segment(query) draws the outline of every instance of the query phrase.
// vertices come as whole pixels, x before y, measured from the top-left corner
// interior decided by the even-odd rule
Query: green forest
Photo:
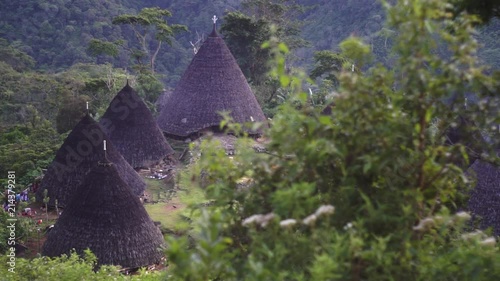
[[[248,145],[252,140],[241,131],[235,155],[230,157],[210,139],[176,149],[190,148],[192,159],[179,170],[176,181],[189,199],[181,231],[165,236],[167,243],[165,269],[157,271],[140,270],[134,275],[124,275],[114,266],[95,267],[96,257],[91,253],[53,258],[17,259],[16,274],[7,272],[8,256],[0,256],[0,280],[405,280],[496,280],[500,274],[499,223],[485,228],[481,217],[471,214],[467,203],[478,179],[470,168],[476,159],[499,166],[500,130],[500,6],[496,1],[450,0],[270,0],[187,1],[129,0],[42,0],[0,1],[0,183],[6,187],[8,171],[16,171],[19,192],[40,177],[51,162],[63,141],[87,110],[97,121],[118,91],[130,82],[156,117],[158,113],[157,100],[164,93],[171,92],[214,25],[233,54],[270,123],[262,128],[267,141],[265,153],[257,153]],[[7,241],[7,214],[0,213],[0,240]],[[238,133],[241,127],[227,119],[221,124]],[[28,235],[29,225],[16,229],[18,237]],[[500,211],[499,206],[488,210],[494,218]],[[449,141],[452,133],[459,141]]]

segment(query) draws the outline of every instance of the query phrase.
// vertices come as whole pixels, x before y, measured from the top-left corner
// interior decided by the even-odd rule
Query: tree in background
[[[137,89],[139,94],[143,97],[150,108],[155,108],[151,105],[154,103],[164,87],[156,73],[155,64],[157,57],[163,43],[171,45],[173,36],[183,31],[187,31],[187,26],[176,24],[168,24],[165,18],[172,15],[170,11],[155,7],[153,8],[143,8],[137,15],[125,14],[115,17],[112,22],[116,25],[126,25],[131,27],[139,44],[140,48],[125,47],[129,51],[131,58],[135,63],[132,67],[137,74]],[[116,46],[123,41],[113,43],[94,40],[89,47],[90,51],[95,50],[95,55],[102,54],[113,55],[117,55]]]
[[[346,68],[351,68],[351,71],[358,71],[354,64],[340,54],[329,51],[324,50],[315,52],[314,57],[315,66],[311,71],[310,75],[312,79],[322,78],[323,81],[331,84],[334,89],[339,86],[339,81],[338,77],[342,70]]]
[[[119,55],[119,47],[125,43],[121,40],[120,40],[113,42],[107,42],[102,40],[96,39],[91,39],[88,44],[87,51],[91,56],[98,58],[101,56],[105,56],[116,57]]]
[[[294,50],[298,48],[306,46],[307,42],[300,37],[300,29],[301,23],[296,17],[305,9],[294,1],[288,0],[260,1],[262,0],[246,0],[241,3],[242,8],[242,12],[229,12],[224,17],[224,21],[221,27],[221,31],[228,46],[235,57],[240,67],[254,89],[254,91],[267,116],[273,116],[273,108],[280,102],[275,99],[279,99],[280,90],[279,83],[275,77],[269,77],[267,74],[270,68],[267,62],[271,59],[271,55],[269,51],[261,48],[261,46],[272,34],[287,44],[290,49]]]
[[[187,27],[183,25],[173,24],[169,25],[165,18],[172,16],[171,12],[165,9],[156,8],[143,8],[137,15],[125,14],[118,16],[113,19],[112,23],[118,25],[127,25],[131,27],[138,41],[139,41],[140,49],[133,49],[131,55],[136,63],[136,70],[140,73],[146,71],[146,64],[147,66],[147,70],[153,74],[155,73],[155,63],[158,53],[164,42],[170,45],[174,35],[182,31],[187,31]],[[148,63],[143,63],[145,59]]]
[[[268,40],[271,34],[269,24],[266,20],[253,18],[240,12],[229,12],[224,17],[224,22],[221,28],[221,32],[224,36],[225,41],[236,59],[240,67],[250,83],[255,84],[262,84],[267,78],[267,74],[269,67],[267,63],[270,57],[269,51],[261,48],[261,45]]]
[[[0,140],[0,172],[5,173],[10,170],[14,170],[19,176],[17,182],[19,187],[31,183],[35,177],[41,175],[42,169],[48,167],[53,158],[55,153],[62,143],[63,137],[56,132],[51,123],[43,119],[35,112],[32,122],[24,125],[13,126],[7,129],[2,130]]]
[[[80,96],[75,97],[71,96],[63,100],[63,101],[59,108],[56,118],[56,128],[58,133],[64,133],[72,130],[75,125],[79,122],[86,112],[86,100]]]
[[[13,67],[17,71],[21,71],[28,70],[34,67],[36,61],[30,56],[24,52],[16,48],[6,40],[0,37],[0,60],[8,64]]]
[[[241,4],[243,12],[249,15],[253,18],[262,20],[268,23],[268,25],[274,25],[278,28],[275,35],[283,42],[286,43],[290,50],[306,46],[308,43],[300,37],[300,29],[303,24],[302,22],[298,20],[300,14],[304,12],[305,7],[296,3],[298,2],[294,0],[274,0],[270,1],[260,0],[243,0]]]
[[[479,64],[476,55],[477,43],[474,37],[473,18],[462,14],[455,20],[448,10],[448,4],[440,0],[399,1],[392,7],[385,1],[389,26],[399,33],[395,41],[396,62],[392,70],[378,64],[362,74],[345,70],[339,75],[340,87],[331,115],[321,115],[308,102],[308,95],[301,90],[304,76],[289,75],[285,67],[285,45],[274,40],[267,43],[275,61],[272,74],[277,75],[282,86],[289,86],[294,92],[294,101],[283,105],[266,134],[269,139],[266,153],[255,153],[245,139],[241,140],[233,157],[227,158],[224,151],[208,143],[202,144],[201,158],[193,165],[192,173],[185,175],[186,182],[204,187],[212,206],[198,207],[200,231],[195,244],[189,249],[186,240],[170,240],[168,253],[174,280],[491,280],[500,275],[500,248],[489,232],[474,229],[468,213],[461,212],[463,199],[471,185],[463,170],[452,161],[455,157],[468,158],[461,144],[447,145],[436,123],[452,124],[459,113],[473,119],[482,128],[487,129],[500,120],[498,115],[489,115],[494,109],[483,102],[494,99],[500,88],[499,81],[487,74],[487,68]],[[371,48],[358,39],[350,38],[339,45],[343,56],[353,61],[362,69],[371,59]],[[480,103],[463,108],[465,93],[475,93]],[[449,56],[442,56],[434,50],[444,41],[449,49]],[[442,101],[454,93],[458,98],[450,104]],[[490,147],[484,147],[484,155],[494,156]]]
[[[343,70],[348,70],[360,73],[359,68],[355,66],[353,62],[339,53],[335,53],[331,51],[324,50],[322,51],[318,51],[314,53],[314,64],[309,77],[317,83],[318,89],[313,92],[313,90],[309,89],[310,97],[312,103],[317,106],[324,107],[327,103],[331,105],[332,100],[340,86],[339,76]]]
[[[492,18],[496,17],[500,17],[500,2],[496,0],[454,0],[450,2],[455,3],[454,9],[454,13],[458,15],[460,13],[465,11],[470,14],[478,15],[481,19],[483,24],[488,23]]]

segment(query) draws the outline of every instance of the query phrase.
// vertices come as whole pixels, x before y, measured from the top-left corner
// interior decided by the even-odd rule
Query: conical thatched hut
[[[234,121],[241,124],[252,121],[265,123],[266,119],[239,66],[224,41],[217,33],[214,24],[214,29],[197,52],[168,101],[164,106],[157,121],[160,127],[169,137],[181,139],[198,137],[204,130],[217,131],[222,118],[219,112],[229,112]],[[259,132],[247,130],[251,134],[259,134]]]
[[[43,199],[44,190],[48,190],[49,205],[54,206],[57,198],[59,207],[65,207],[70,198],[78,186],[82,184],[84,176],[88,173],[97,160],[102,158],[104,153],[102,149],[103,145],[103,140],[108,139],[101,127],[92,117],[86,114],[73,129],[57,152],[55,158],[45,174],[36,194],[37,201],[41,202]],[[107,143],[107,154],[109,159],[115,163],[119,174],[129,185],[135,195],[139,196],[143,194],[146,184],[133,168],[128,163],[117,150],[109,140]]]
[[[119,265],[125,268],[136,268],[151,265],[159,262],[163,256],[161,249],[164,245],[164,240],[160,230],[151,220],[139,199],[133,194],[129,186],[121,179],[115,165],[101,161],[87,174],[83,184],[78,187],[74,196],[65,209],[54,227],[49,233],[42,251],[43,255],[53,257],[68,254],[73,249],[80,254],[88,248],[98,257],[98,265],[108,264],[113,265]]]
[[[133,168],[150,167],[159,163],[168,156],[173,154],[174,152],[162,133],[148,108],[132,87],[127,84],[115,97],[99,122],[117,149],[130,164]]]
[[[485,162],[481,160],[476,160],[470,168],[475,174],[476,178],[476,187],[471,192],[471,193],[468,205],[470,210],[473,214],[481,217],[481,227],[484,228],[492,227],[496,236],[500,235],[500,167]],[[498,150],[496,155],[500,155],[500,150]]]

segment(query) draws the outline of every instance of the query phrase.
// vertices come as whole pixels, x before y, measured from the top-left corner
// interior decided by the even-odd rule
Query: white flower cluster
[[[331,205],[322,205],[312,214],[303,219],[302,223],[306,225],[310,225],[314,224],[319,217],[323,216],[332,215],[336,208]],[[259,225],[262,227],[266,227],[270,221],[274,219],[275,215],[274,213],[264,214],[259,214],[251,216],[243,220],[242,225],[247,226],[254,224]],[[288,219],[280,221],[280,227],[284,228],[288,228],[293,226],[297,224],[297,220],[293,219]]]
[[[352,222],[347,223],[344,227],[344,230],[349,231],[347,230],[353,229],[354,225]]]
[[[331,205],[322,205],[312,214],[303,219],[302,223],[306,225],[310,225],[314,224],[317,219],[322,216],[326,216],[334,213],[335,208]],[[269,223],[276,215],[273,213],[269,213],[267,214],[261,214],[253,215],[243,220],[242,225],[247,226],[254,224],[259,225],[262,227],[266,227]],[[279,225],[283,228],[289,228],[297,224],[297,220],[293,219],[287,219],[280,221]]]
[[[424,231],[429,229],[438,224],[445,223],[448,225],[453,224],[458,221],[458,222],[462,222],[467,221],[471,219],[471,215],[469,213],[461,211],[457,213],[453,216],[449,218],[442,218],[444,217],[438,215],[433,217],[428,217],[423,219],[419,221],[418,225],[414,226],[412,230],[419,231]]]
[[[490,247],[494,247],[496,244],[496,239],[493,237],[488,237],[485,233],[480,230],[475,230],[474,232],[466,233],[461,235],[461,238],[466,241],[476,240],[480,240],[478,245]]]
[[[425,218],[421,220],[420,220],[419,224],[413,227],[413,230],[418,231],[423,231],[428,229],[435,225],[435,220],[432,218]]]
[[[413,230],[418,231],[424,231],[429,229],[438,224],[444,223],[447,225],[452,225],[458,222],[463,222],[467,221],[471,219],[471,215],[467,212],[461,211],[452,216],[445,219],[441,216],[430,217],[422,219],[419,224],[413,227]],[[476,230],[473,232],[465,233],[461,235],[461,239],[466,241],[470,241],[474,240],[478,241],[479,245],[484,246],[491,247],[495,247],[497,240],[493,237],[488,237],[485,233],[480,230]]]
[[[471,219],[471,215],[467,212],[462,211],[460,212],[459,212],[455,214],[455,218],[457,218],[459,220],[463,221],[467,221]]]
[[[480,230],[476,230],[476,231],[463,234],[461,236],[462,239],[467,241],[476,239],[480,239],[486,237],[485,233]]]
[[[261,226],[262,227],[266,227],[269,223],[275,216],[275,214],[271,212],[272,213],[264,214],[259,214],[253,215],[243,220],[242,225],[244,226],[248,226],[252,224],[256,224]]]
[[[496,244],[496,239],[493,237],[489,237],[479,242],[480,245],[490,247],[494,247]]]
[[[285,228],[289,228],[296,224],[298,222],[294,219],[287,219],[280,222],[280,227]]]
[[[308,216],[302,220],[302,223],[306,225],[310,225],[314,224],[316,220],[320,217],[324,215],[328,215],[333,214],[335,209],[334,206],[330,205],[321,205],[315,212],[315,213]]]

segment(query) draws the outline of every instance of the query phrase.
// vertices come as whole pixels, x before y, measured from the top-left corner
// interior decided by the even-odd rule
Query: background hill
[[[157,0],[107,0],[103,1],[91,0],[74,1],[60,0],[39,0],[14,1],[0,0],[0,37],[5,39],[16,48],[34,58],[37,69],[50,72],[65,70],[77,63],[112,63],[115,67],[128,68],[131,63],[123,50],[117,58],[105,57],[96,58],[89,55],[86,50],[90,40],[95,38],[110,41],[124,39],[129,44],[134,44],[133,34],[127,26],[111,24],[112,18],[123,13],[136,14],[141,8],[157,6],[171,11],[173,15],[169,20],[169,24],[173,23],[186,25],[190,31],[178,35],[170,47],[163,47],[158,57],[158,72],[164,74],[163,81],[168,86],[175,86],[193,55],[190,41],[195,42],[199,36],[208,34],[212,28],[210,18],[215,14],[220,18],[219,25],[223,23],[225,13],[240,9],[241,0],[220,1],[184,0],[161,1]],[[379,61],[387,62],[387,54],[390,48],[390,38],[395,35],[393,31],[384,27],[384,13],[380,4],[375,0],[359,0],[353,1],[333,0],[329,1],[307,0],[300,0],[296,2],[308,8],[299,18],[302,22],[302,37],[310,42],[310,47],[297,50],[297,55],[303,60],[298,63],[302,66],[310,63],[314,50],[336,50],[339,42],[351,35],[362,37],[370,43]],[[489,26],[482,28],[478,38],[484,45],[480,55],[497,69],[500,64],[500,57],[498,50],[499,30],[500,24],[495,20]]]

